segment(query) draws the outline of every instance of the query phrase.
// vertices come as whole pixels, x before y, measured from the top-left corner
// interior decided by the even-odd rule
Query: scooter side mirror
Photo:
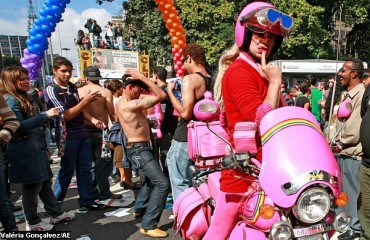
[[[220,108],[218,103],[213,100],[212,99],[212,93],[211,93],[207,91],[204,95],[205,99],[202,100],[195,104],[193,112],[195,117],[199,120],[205,122],[210,122],[218,120],[220,115]]]
[[[340,104],[337,113],[337,117],[340,122],[343,122],[349,119],[352,113],[353,109],[352,103],[351,103],[349,99],[346,99]]]

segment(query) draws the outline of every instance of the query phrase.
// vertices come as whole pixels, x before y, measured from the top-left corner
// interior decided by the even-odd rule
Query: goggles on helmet
[[[293,26],[293,18],[288,15],[284,13],[273,8],[265,8],[251,12],[244,16],[240,17],[240,24],[242,25],[253,26],[265,31],[278,35],[284,36],[288,36]]]

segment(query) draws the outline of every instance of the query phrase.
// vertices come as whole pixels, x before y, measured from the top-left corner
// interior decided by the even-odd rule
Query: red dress
[[[248,63],[242,59],[238,59],[229,66],[224,75],[222,81],[222,92],[228,127],[231,136],[233,136],[234,131],[234,127],[237,122],[245,121],[256,122],[256,117],[257,109],[262,105],[267,94],[268,86],[268,82],[263,79],[257,70]],[[221,172],[220,186],[222,192],[236,193],[245,192],[250,184],[252,182],[244,180],[246,179],[253,180],[253,177],[249,176],[242,171],[238,170],[225,170]],[[257,134],[257,151],[258,149],[257,158],[260,162],[262,158],[261,145],[259,134]]]

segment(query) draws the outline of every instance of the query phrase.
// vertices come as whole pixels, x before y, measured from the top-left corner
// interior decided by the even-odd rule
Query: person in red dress
[[[262,118],[273,109],[287,105],[281,94],[282,71],[279,67],[268,62],[268,58],[274,54],[280,47],[284,37],[288,36],[294,22],[291,17],[277,10],[273,5],[263,2],[255,2],[246,6],[240,14],[236,23],[235,34],[235,43],[233,47],[226,51],[220,59],[219,70],[214,89],[215,97],[223,109],[225,118],[224,123],[228,129],[232,138],[235,124],[243,121],[256,122],[258,127]],[[203,239],[227,239],[238,219],[238,203],[251,185],[253,178],[240,170],[222,170],[220,184],[221,189],[210,227]],[[257,133],[257,159],[261,162],[262,156],[260,137]]]

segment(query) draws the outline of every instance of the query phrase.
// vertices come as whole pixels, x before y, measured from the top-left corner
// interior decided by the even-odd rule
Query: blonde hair
[[[17,80],[21,80],[23,74],[24,75],[28,78],[28,71],[26,68],[19,66],[10,66],[12,67],[7,67],[2,70],[1,74],[1,78],[3,85],[5,94],[10,94],[14,96],[20,103],[22,112],[25,113],[29,112],[29,113],[33,114],[33,106],[31,102],[30,97],[27,92],[25,92],[19,91],[16,87],[16,82]]]
[[[236,59],[239,55],[240,51],[235,42],[234,45],[228,49],[224,51],[224,52],[220,58],[219,62],[218,73],[215,81],[214,88],[214,98],[220,105],[221,109],[223,109],[222,87],[222,79],[224,74],[226,70]]]

